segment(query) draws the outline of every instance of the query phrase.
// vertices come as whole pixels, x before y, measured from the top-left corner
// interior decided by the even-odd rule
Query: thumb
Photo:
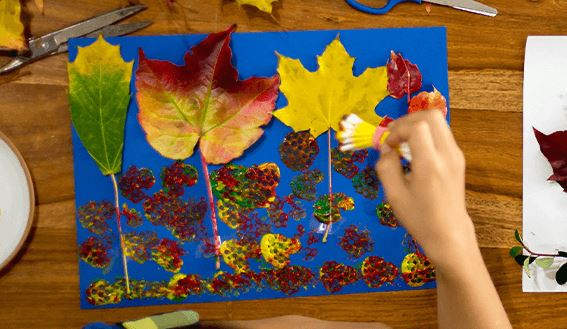
[[[403,172],[399,156],[396,151],[392,151],[388,149],[383,151],[377,164],[376,165],[376,170],[379,178],[384,188],[387,201],[391,204],[394,209],[403,209],[404,205],[407,201],[409,194],[407,186],[407,181]]]

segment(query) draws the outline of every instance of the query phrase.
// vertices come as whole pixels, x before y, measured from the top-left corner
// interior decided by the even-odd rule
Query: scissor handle
[[[413,2],[421,4],[422,0],[389,0],[386,5],[380,8],[373,7],[367,6],[362,4],[356,0],[345,0],[349,5],[358,10],[369,14],[380,15],[388,13],[391,9],[400,3],[407,2]]]

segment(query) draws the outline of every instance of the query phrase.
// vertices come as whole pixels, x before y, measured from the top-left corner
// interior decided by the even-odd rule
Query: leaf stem
[[[520,243],[525,250],[532,256],[532,255],[544,257],[558,257],[567,258],[567,255],[562,255],[558,253],[557,254],[541,253],[535,252],[530,249],[525,245],[523,241],[520,241]]]
[[[322,240],[323,244],[327,242],[327,238],[332,224],[332,203],[333,199],[332,190],[332,166],[331,143],[331,129],[330,127],[327,131],[327,137],[328,145],[327,149],[328,153],[328,177],[329,187],[328,185],[329,191],[329,224],[327,224],[324,235]]]
[[[213,234],[215,253],[216,260],[215,267],[218,271],[220,268],[220,237],[218,232],[218,228],[215,208],[214,201],[208,168],[206,161],[201,150],[199,148],[200,157],[206,185],[209,204],[211,211],[211,221],[213,230]]]
[[[121,223],[121,217],[120,213],[119,200],[118,187],[116,179],[115,174],[111,174],[110,176],[112,180],[114,192],[115,200],[116,217],[116,221],[118,229],[123,266],[124,273],[126,282],[126,289],[128,294],[130,294],[130,284],[128,268],[126,255],[125,248],[125,244],[124,237],[122,232]]]

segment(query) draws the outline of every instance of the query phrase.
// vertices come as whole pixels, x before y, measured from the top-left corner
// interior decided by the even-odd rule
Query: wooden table
[[[450,96],[453,130],[467,157],[467,202],[488,267],[515,328],[567,328],[567,294],[525,294],[521,292],[521,270],[508,255],[508,248],[514,244],[513,230],[521,227],[522,183],[522,68],[526,35],[567,34],[567,1],[539,0],[484,0],[486,4],[497,7],[501,13],[494,19],[434,6],[429,16],[423,6],[408,4],[400,6],[386,16],[370,16],[357,12],[340,0],[282,0],[275,7],[275,19],[252,10],[242,10],[229,0],[176,0],[172,12],[167,9],[166,0],[145,0],[151,8],[137,16],[135,20],[150,19],[156,23],[140,34],[192,33],[217,31],[237,22],[239,31],[334,29],[421,26],[448,26]],[[91,321],[111,322],[189,307],[199,312],[203,319],[249,319],[288,314],[297,314],[332,320],[382,321],[396,327],[434,327],[436,323],[435,290],[269,300],[89,311],[79,310],[78,263],[74,211],[73,165],[67,92],[66,54],[43,60],[24,68],[16,81],[7,82],[5,76],[0,87],[0,130],[10,137],[21,151],[29,166],[34,180],[38,206],[31,236],[14,266],[0,273],[0,328],[77,328]],[[88,17],[125,5],[124,0],[45,0],[45,16],[38,13],[31,1],[26,1],[30,30],[33,35],[40,35]],[[467,259],[457,260],[467,267]]]

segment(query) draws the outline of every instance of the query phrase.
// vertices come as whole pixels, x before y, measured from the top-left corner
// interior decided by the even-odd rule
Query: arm
[[[377,165],[377,170],[385,190],[386,196],[399,220],[412,236],[421,244],[429,258],[436,265],[438,293],[438,319],[440,328],[512,328],[484,263],[477,243],[473,224],[466,210],[465,201],[465,160],[462,152],[458,147],[442,115],[437,111],[422,111],[399,119],[388,126],[390,134],[382,148],[381,158]],[[403,142],[408,142],[412,153],[411,173],[407,175],[403,174],[398,154],[391,149]]]
[[[345,328],[354,329],[388,329],[389,327],[381,323],[345,322],[326,321],[308,317],[293,315],[286,316],[283,316],[271,318],[256,320],[224,321],[212,321],[204,322],[197,328],[205,328],[212,329],[216,328],[231,329],[261,329],[265,328],[274,329],[287,329],[291,328],[302,329],[341,329]]]

